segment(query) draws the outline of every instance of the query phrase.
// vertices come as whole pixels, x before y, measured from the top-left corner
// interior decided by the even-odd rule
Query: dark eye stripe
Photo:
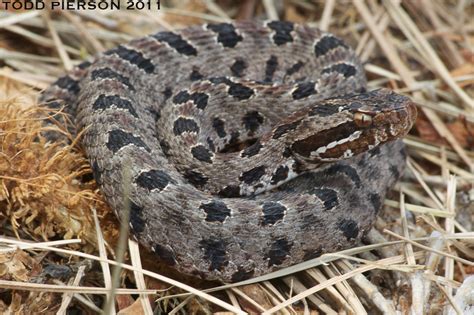
[[[292,150],[297,153],[305,157],[310,157],[312,152],[319,148],[324,147],[330,143],[336,141],[348,138],[356,129],[357,131],[355,124],[352,122],[348,122],[339,125],[339,126],[321,132],[316,135],[312,135],[304,139],[294,142],[292,146]]]

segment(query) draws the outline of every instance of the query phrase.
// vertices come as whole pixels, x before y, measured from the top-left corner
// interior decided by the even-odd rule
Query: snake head
[[[371,92],[325,100],[317,104],[308,112],[295,131],[299,136],[293,138],[290,148],[297,159],[310,164],[335,161],[348,158],[372,149],[384,143],[401,138],[406,135],[411,128],[417,116],[416,104],[407,97],[385,89],[380,89]]]

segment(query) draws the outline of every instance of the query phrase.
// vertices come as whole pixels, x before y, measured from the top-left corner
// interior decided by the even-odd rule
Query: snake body
[[[83,131],[82,142],[95,177],[107,201],[119,217],[123,218],[126,204],[130,205],[129,224],[133,235],[162,261],[187,274],[229,282],[244,280],[330,252],[355,245],[371,226],[387,191],[403,171],[405,161],[404,146],[399,139],[408,132],[416,115],[415,107],[408,98],[383,89],[367,92],[364,72],[354,52],[341,39],[317,29],[288,22],[273,21],[269,22],[242,22],[200,25],[173,32],[162,32],[134,40],[103,53],[92,62],[85,62],[60,79],[42,94],[42,101],[52,107],[66,105],[66,111],[75,117],[77,131]],[[124,188],[124,167],[128,167],[131,180],[129,187]],[[125,190],[129,200],[124,202]]]

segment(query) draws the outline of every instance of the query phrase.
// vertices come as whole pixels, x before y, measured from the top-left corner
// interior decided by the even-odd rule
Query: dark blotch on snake
[[[253,89],[247,87],[239,83],[232,83],[229,87],[228,93],[235,98],[239,100],[242,100],[249,99],[254,93]]]
[[[204,109],[207,106],[209,97],[207,94],[199,92],[195,92],[190,94],[186,90],[182,90],[173,97],[173,102],[176,104],[181,104],[185,103],[190,100],[191,100],[195,103],[196,107],[200,109]]]
[[[173,97],[173,103],[177,104],[181,104],[184,103],[190,99],[190,95],[188,91],[187,90],[183,90],[179,92]]]
[[[210,202],[205,204],[201,204],[199,208],[205,211],[206,215],[206,216],[205,220],[209,222],[224,222],[226,218],[230,216],[231,212],[231,211],[226,205],[224,202],[218,200],[214,200]]]
[[[293,243],[288,241],[287,239],[281,238],[275,241],[271,244],[270,249],[266,255],[265,256],[266,259],[268,259],[268,266],[270,267],[276,265],[281,265],[290,253],[290,250],[293,245]]]
[[[203,93],[196,92],[192,94],[191,93],[191,97],[194,102],[195,103],[197,108],[202,110],[203,109],[207,106],[209,97],[207,94]]]
[[[322,249],[320,247],[316,249],[311,251],[305,251],[304,257],[303,260],[305,261],[316,258],[320,257],[322,253]]]
[[[361,183],[361,180],[356,170],[352,166],[344,164],[332,164],[326,171],[328,176],[336,176],[341,173],[349,177],[356,187],[360,187]]]
[[[325,68],[321,71],[322,74],[336,72],[344,75],[345,78],[353,76],[356,74],[356,69],[354,66],[342,63],[340,64],[332,65],[332,66]]]
[[[102,69],[97,69],[93,71],[92,70],[91,76],[92,80],[103,79],[109,79],[118,81],[129,88],[129,90],[134,91],[135,91],[135,89],[131,83],[130,84],[129,78],[126,77],[121,74],[120,74],[109,68],[100,68]]]
[[[357,162],[358,167],[365,167],[367,165],[368,161],[369,160],[361,159]]]
[[[271,56],[267,61],[266,63],[265,74],[264,82],[270,82],[273,80],[273,76],[277,69],[278,65],[278,59],[275,55],[271,55]]]
[[[238,271],[234,273],[231,277],[231,281],[234,282],[238,282],[252,278],[254,273],[254,269],[247,271],[241,267],[239,265],[238,270]]]
[[[189,78],[191,81],[195,81],[203,79],[204,76],[196,69],[193,69],[189,77]]]
[[[151,114],[153,121],[157,121],[161,118],[161,114],[160,109],[155,107],[156,106],[151,106],[144,109]]]
[[[224,121],[218,118],[214,118],[212,123],[212,127],[213,127],[217,134],[220,138],[224,138],[227,134],[224,127],[225,124]]]
[[[400,177],[400,173],[396,165],[391,164],[389,167],[389,169],[392,174],[394,178],[398,179]]]
[[[349,106],[345,106],[346,108],[352,112],[356,111],[361,108],[365,106],[360,102],[358,101],[354,101],[350,103]],[[379,109],[382,107],[378,107]]]
[[[208,178],[204,175],[201,173],[197,172],[193,170],[187,170],[183,173],[183,177],[190,183],[197,188],[202,187],[208,182],[209,178]]]
[[[231,146],[236,144],[239,143],[240,132],[237,130],[233,130],[231,134],[231,138],[229,140],[228,145],[230,145]]]
[[[174,49],[179,53],[188,56],[197,56],[197,51],[195,47],[194,47],[182,38],[181,35],[171,32],[160,32],[151,36],[160,41],[166,42],[168,45]]]
[[[297,100],[300,99],[307,97],[313,94],[316,94],[317,92],[315,89],[315,82],[310,81],[308,82],[298,83],[297,86],[296,90],[293,91],[292,94],[293,99]]]
[[[381,196],[380,196],[376,194],[372,193],[369,195],[369,199],[374,209],[374,212],[378,212],[381,208],[382,204],[382,200]]]
[[[209,136],[206,140],[208,144],[208,147],[211,152],[215,152],[216,150],[213,140],[212,140]]]
[[[303,67],[304,63],[301,61],[299,61],[292,66],[286,70],[286,74],[289,75],[291,75],[297,72]]]
[[[293,172],[299,174],[304,171],[305,171],[305,167],[304,166],[300,161],[296,160],[294,160],[292,165],[291,167]]]
[[[290,157],[292,154],[291,149],[287,147],[288,148],[285,148],[282,154],[283,157]]]
[[[171,97],[173,93],[171,88],[170,87],[166,87],[164,91],[162,92],[164,97],[164,99],[165,101]]]
[[[272,38],[275,44],[278,45],[282,45],[289,42],[292,42],[293,40],[291,33],[292,32],[294,28],[294,24],[292,22],[282,21],[273,21],[267,24],[267,26],[275,32],[275,33]]]
[[[338,47],[342,47],[347,48],[347,45],[341,40],[333,36],[328,35],[321,38],[316,44],[314,48],[315,53],[317,58],[325,54],[329,51]]]
[[[194,132],[198,133],[200,129],[199,128],[196,122],[192,119],[190,119],[181,117],[176,120],[175,120],[174,124],[173,131],[175,135],[180,135],[185,132]]]
[[[400,152],[400,153],[402,156],[403,160],[406,160],[407,156],[407,151],[405,147],[402,147],[399,152]]]
[[[339,204],[338,199],[337,193],[335,190],[327,188],[317,188],[312,190],[312,193],[321,200],[325,208],[325,210],[330,210],[335,207]]]
[[[109,136],[108,141],[106,145],[108,149],[115,153],[123,147],[128,146],[126,145],[132,144],[138,147],[144,148],[146,151],[151,152],[151,150],[143,141],[140,137],[135,136],[131,133],[128,133],[120,129],[116,129],[109,132]]]
[[[376,156],[380,154],[380,146],[378,146],[374,148],[369,151],[370,156],[372,157]]]
[[[203,162],[210,163],[212,163],[212,154],[207,148],[202,145],[197,145],[191,149],[191,152],[194,158]]]
[[[283,219],[285,214],[286,208],[286,207],[277,202],[265,202],[262,207],[263,218],[261,221],[261,225],[266,226],[275,224],[278,221]]]
[[[47,103],[48,108],[55,109],[60,109],[62,106],[63,102],[54,101],[46,100],[45,103]]]
[[[147,73],[151,73],[156,69],[149,59],[145,58],[141,52],[131,49],[125,47],[121,45],[116,48],[105,52],[105,55],[110,55],[114,54],[118,55],[121,59],[125,60],[143,70]]]
[[[234,76],[238,77],[242,77],[243,75],[243,73],[247,67],[247,66],[246,62],[243,59],[237,58],[230,68],[231,71]]]
[[[164,140],[161,140],[160,142],[160,146],[165,156],[169,156],[169,152],[171,147],[170,146],[168,142]]]
[[[273,175],[271,179],[271,184],[274,185],[281,181],[286,179],[288,176],[289,170],[288,166],[284,165],[280,165],[277,169]]]
[[[359,231],[358,225],[354,220],[350,219],[342,219],[338,224],[338,228],[342,231],[345,237],[349,240],[357,238]]]
[[[218,34],[217,39],[218,42],[222,44],[222,46],[232,48],[236,46],[238,42],[242,41],[243,40],[242,36],[236,33],[236,29],[235,28],[232,24],[226,23],[221,23],[219,24],[209,24],[208,23],[207,28]]]
[[[204,258],[210,262],[209,270],[220,270],[224,267],[228,265],[229,262],[226,256],[226,244],[223,240],[208,238],[210,239],[204,239],[199,242],[200,247],[204,250]]]
[[[257,141],[243,150],[241,154],[241,157],[250,157],[255,155],[259,153],[260,149],[263,147],[259,140],[257,140]]]
[[[250,131],[251,136],[255,131],[256,131],[263,122],[264,121],[264,117],[257,111],[250,111],[246,113],[242,119],[243,124],[246,130]]]
[[[239,177],[239,181],[240,180],[249,185],[254,183],[258,181],[265,173],[265,166],[262,165],[251,169],[247,171],[242,173]]]
[[[161,191],[170,183],[174,183],[171,177],[166,173],[160,170],[152,170],[145,172],[143,172],[136,178],[136,182],[140,187],[145,188],[150,191],[154,189]]]
[[[218,195],[221,197],[227,198],[238,197],[240,196],[240,189],[238,186],[234,186],[230,185],[225,187],[220,191],[219,191]]]
[[[311,116],[328,117],[334,114],[338,113],[339,109],[338,110],[338,106],[336,106],[328,104],[322,104],[312,108],[309,114]]]
[[[145,226],[145,222],[142,216],[142,214],[143,208],[133,202],[133,201],[129,200],[130,210],[129,218],[131,227],[132,227],[133,231],[134,232],[139,234],[143,231]]]
[[[215,77],[209,79],[212,83],[216,84],[220,84],[222,83],[226,84],[229,88],[228,91],[229,95],[230,95],[239,100],[243,100],[248,99],[254,94],[254,90],[240,83],[236,83],[230,80],[229,78],[225,77]]]
[[[154,247],[154,253],[165,263],[171,266],[175,265],[176,263],[176,259],[174,254],[171,250],[164,246],[157,244]]]
[[[301,120],[299,120],[292,122],[292,123],[281,125],[275,130],[272,138],[274,139],[278,139],[279,138],[288,132],[288,131],[295,130],[301,122]]]
[[[91,169],[94,177],[98,184],[99,183],[100,185],[101,181],[101,169],[100,171],[99,166],[97,162],[98,161],[94,161],[91,165]]]
[[[64,76],[60,78],[52,85],[56,85],[61,88],[64,89],[68,90],[70,93],[76,95],[80,91],[79,82],[73,79],[69,76]]]
[[[78,68],[83,70],[87,68],[91,65],[91,62],[87,61],[83,61],[85,62],[82,62],[77,66]]]
[[[104,110],[110,108],[115,105],[116,108],[123,109],[127,110],[130,114],[136,118],[138,118],[138,115],[134,108],[129,100],[119,97],[121,96],[115,95],[107,95],[101,94],[96,100],[92,106],[94,110],[99,110],[97,109]]]

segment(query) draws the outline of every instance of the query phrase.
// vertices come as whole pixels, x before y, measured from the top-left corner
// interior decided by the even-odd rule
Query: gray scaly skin
[[[174,32],[162,32],[135,40],[106,52],[90,63],[83,63],[44,92],[41,101],[53,107],[66,106],[64,110],[74,116],[77,132],[86,128],[81,141],[91,164],[94,175],[107,201],[120,218],[124,214],[122,167],[129,164],[132,181],[130,189],[130,226],[135,237],[163,261],[182,272],[211,280],[233,282],[264,274],[320,255],[355,245],[370,228],[388,190],[403,172],[405,160],[404,147],[400,140],[409,130],[416,116],[414,104],[406,97],[384,90],[366,92],[366,82],[362,67],[355,54],[346,44],[332,35],[304,25],[273,21],[264,23],[246,22],[200,25]]]

